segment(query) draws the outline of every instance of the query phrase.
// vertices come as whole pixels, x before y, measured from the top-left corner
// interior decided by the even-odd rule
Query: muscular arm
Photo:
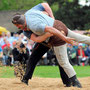
[[[73,44],[73,40],[75,39],[71,38],[65,36],[59,31],[53,27],[49,26],[46,26],[45,28],[45,32],[48,32],[54,35],[59,37],[61,39],[68,43]]]
[[[42,3],[42,5],[47,13],[49,14],[49,16],[53,18],[54,19],[55,19],[52,11],[48,3]]]
[[[30,39],[36,42],[39,42],[40,43],[44,41],[49,37],[53,36],[53,34],[51,34],[47,32],[48,33],[46,33],[42,35],[38,36],[34,34],[32,34]]]
[[[46,33],[42,35],[38,36],[33,33],[34,34],[32,34],[30,39],[36,42],[39,42],[40,43],[44,41],[49,37],[53,36],[53,35],[57,36],[61,39],[68,43],[72,44],[73,46],[74,42],[73,44],[73,40],[75,40],[75,39],[64,36],[61,32],[54,28],[54,27],[47,26],[46,25],[45,30]]]

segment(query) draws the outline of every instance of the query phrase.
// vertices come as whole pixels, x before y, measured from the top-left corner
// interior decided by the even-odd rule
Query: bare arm
[[[43,6],[45,10],[49,15],[51,17],[54,19],[55,19],[52,11],[48,3],[42,3]]]
[[[31,35],[31,40],[36,41],[34,42],[39,42],[40,43],[44,41],[49,37],[53,36],[53,34],[51,34],[47,32],[48,33],[46,33],[42,35],[38,36],[34,34]]]
[[[61,39],[68,43],[73,44],[73,40],[75,40],[75,39],[64,36],[61,32],[54,28],[55,27],[46,26],[45,28],[45,32],[48,32],[54,35],[59,37]]]

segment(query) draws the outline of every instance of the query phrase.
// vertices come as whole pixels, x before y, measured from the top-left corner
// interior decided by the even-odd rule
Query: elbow
[[[45,28],[45,32],[50,32],[52,30],[53,32],[53,27],[49,26],[46,26]]]

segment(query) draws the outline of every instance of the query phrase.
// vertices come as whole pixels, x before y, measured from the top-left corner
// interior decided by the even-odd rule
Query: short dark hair
[[[12,23],[15,24],[22,24],[22,26],[25,22],[24,17],[25,16],[18,13],[17,13],[13,15]]]

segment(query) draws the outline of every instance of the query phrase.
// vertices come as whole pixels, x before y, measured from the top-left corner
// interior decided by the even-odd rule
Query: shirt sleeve
[[[41,35],[45,33],[45,29],[46,25],[45,23],[39,23],[35,24],[32,24],[30,27],[30,28],[34,34],[35,33],[37,35]]]
[[[34,32],[30,31],[23,31],[23,33],[26,37],[30,39],[31,38],[31,34]]]
[[[32,8],[31,9],[43,11],[45,11],[44,6],[43,8],[42,4],[39,4],[37,5]]]

